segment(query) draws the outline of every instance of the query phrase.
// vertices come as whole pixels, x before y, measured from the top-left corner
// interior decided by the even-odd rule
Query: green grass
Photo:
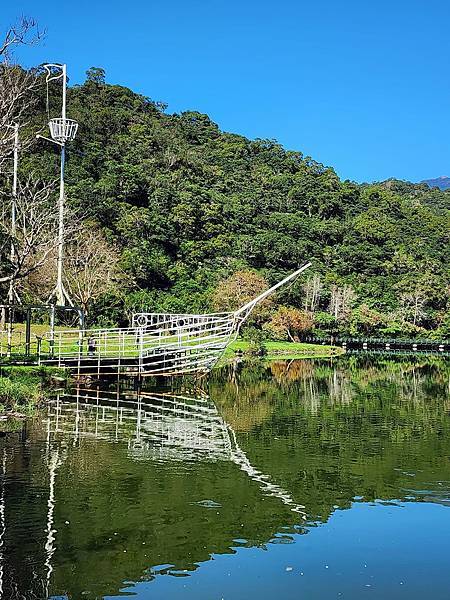
[[[55,367],[31,365],[29,366],[8,366],[0,366],[0,378],[4,377],[13,380],[18,380],[27,383],[37,383],[50,384],[52,379],[55,377],[67,379],[67,373],[64,369]]]
[[[0,403],[5,408],[9,408],[12,410],[17,410],[20,408],[28,408],[38,403],[42,397],[42,393],[40,383],[32,383],[24,381],[15,381],[7,377],[0,377]]]
[[[11,340],[11,351],[13,355],[25,355],[26,327],[24,323],[14,323],[13,326]],[[49,332],[50,328],[49,324],[33,324],[31,325],[30,346],[30,354],[37,354],[37,337],[42,337]],[[5,329],[0,330],[0,356],[5,356],[8,348],[8,339],[6,326],[5,324]],[[55,326],[55,332],[69,330],[72,328],[65,326]]]
[[[267,352],[265,358],[270,359],[275,359],[279,358],[288,359],[316,357],[328,357],[343,354],[343,349],[327,345],[286,342],[268,341],[263,344]],[[138,355],[140,349],[135,336],[131,334],[120,335],[120,339],[113,334],[103,338],[102,334],[95,335],[93,330],[94,335],[97,339],[96,353],[105,356],[119,354],[130,357]],[[54,350],[55,354],[77,355],[79,349],[78,342],[77,330],[68,328],[56,328]],[[237,340],[226,349],[225,359],[233,357],[237,350],[248,353],[251,344],[243,340]],[[31,354],[35,354],[36,335],[41,336],[48,331],[48,325],[33,325],[31,337],[32,341]],[[23,325],[19,324],[14,327],[14,341],[24,341]],[[42,341],[41,355],[46,355],[51,351],[48,339]],[[161,343],[156,336],[153,340],[146,340],[145,345],[146,351],[153,346],[157,346]],[[62,329],[70,334],[64,337],[60,346],[57,332]],[[178,336],[168,336],[163,339],[165,344],[172,342],[177,344]],[[87,355],[87,340],[85,339],[83,345],[83,356]],[[190,339],[189,344],[195,344],[195,339]],[[14,357],[17,361],[18,354]],[[6,364],[7,359],[3,358]]]
[[[53,377],[66,378],[67,374],[63,370],[51,367],[33,366],[8,366],[0,368],[0,415],[11,413],[19,413],[27,415],[31,415],[38,404],[43,401],[45,396],[43,390],[48,388],[52,383]]]
[[[342,348],[327,345],[287,342],[268,341],[263,344],[267,352],[265,358],[270,360],[283,358],[288,359],[318,357],[329,357],[344,354]],[[233,357],[236,351],[240,350],[245,353],[248,351],[251,345],[248,341],[238,340],[228,347],[225,354],[225,358],[229,358]]]

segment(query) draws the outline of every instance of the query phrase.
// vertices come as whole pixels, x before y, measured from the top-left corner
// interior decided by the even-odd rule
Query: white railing
[[[144,328],[139,327],[120,329],[95,329],[79,331],[72,330],[55,332],[53,338],[47,333],[41,345],[41,355],[57,361],[61,365],[68,360],[77,361],[85,360],[100,361],[107,359],[137,361],[141,372],[150,371],[154,374],[184,370],[188,372],[211,368],[232,338],[236,328],[236,321],[233,314],[211,316],[180,319],[178,315],[171,319],[165,314],[166,320],[155,323]]]
[[[186,460],[231,461],[258,485],[264,495],[277,498],[294,512],[299,513],[302,519],[306,519],[305,507],[294,500],[290,493],[253,465],[238,443],[234,430],[222,417],[210,397],[194,397],[183,394],[148,392],[129,393],[125,400],[120,392],[77,388],[72,394],[61,399],[59,395],[48,404],[48,430],[49,438],[71,437],[74,441],[83,438],[91,438],[125,442],[133,459],[160,457],[172,460]]]

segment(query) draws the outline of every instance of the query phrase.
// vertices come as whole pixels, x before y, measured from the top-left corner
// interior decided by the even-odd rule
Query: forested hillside
[[[102,69],[90,69],[85,84],[69,88],[68,115],[80,122],[77,138],[67,149],[67,193],[69,204],[87,224],[82,239],[77,238],[77,246],[102,258],[100,262],[114,264],[115,273],[107,287],[83,298],[91,322],[121,324],[133,310],[172,311],[205,311],[217,308],[217,299],[234,285],[237,271],[244,287],[257,270],[259,284],[272,283],[307,260],[314,262],[310,274],[278,297],[266,316],[256,323],[270,336],[289,337],[308,331],[374,335],[450,335],[449,299],[450,193],[393,180],[374,185],[362,185],[340,180],[334,171],[297,152],[288,151],[273,140],[253,140],[220,130],[206,115],[195,112],[168,114],[166,107],[121,86],[105,84]],[[58,151],[38,140],[22,154],[21,176],[31,173],[43,181],[58,178]],[[43,298],[48,291],[48,271],[40,269],[24,285],[23,293]],[[36,131],[46,125],[45,90],[42,82],[28,129]],[[58,86],[50,87],[50,106],[54,117],[58,113]],[[68,248],[68,266],[80,264]],[[104,276],[93,258],[92,268],[99,280]],[[76,268],[70,286],[77,298]]]

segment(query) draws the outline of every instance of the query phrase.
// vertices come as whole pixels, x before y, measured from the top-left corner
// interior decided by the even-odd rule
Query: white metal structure
[[[8,126],[14,130],[13,163],[13,175],[12,190],[11,213],[11,231],[10,260],[12,265],[14,265],[15,259],[15,247],[16,225],[16,207],[17,199],[18,177],[19,136],[19,126],[18,122]],[[11,353],[12,333],[12,318],[11,309],[9,309],[8,325],[7,330],[7,339],[8,357]],[[14,278],[9,281],[8,304],[13,305],[18,296],[14,286]]]
[[[309,267],[311,263],[306,264],[234,312],[196,315],[190,314],[140,313],[133,316],[132,327],[123,329],[95,329],[79,332],[75,330],[56,332],[54,340],[47,339],[40,349],[41,362],[57,362],[59,366],[71,368],[81,374],[101,376],[114,373],[144,376],[171,376],[192,373],[206,373],[214,366],[229,343],[237,337],[240,328],[256,305],[282,286],[293,280]]]
[[[52,294],[56,299],[57,305],[62,306],[68,304],[73,305],[69,296],[65,289],[63,280],[64,238],[64,207],[65,203],[64,184],[65,152],[65,144],[70,141],[74,140],[78,127],[78,123],[71,119],[66,118],[67,71],[66,64],[49,64],[43,65],[47,72],[46,82],[48,87],[49,81],[62,79],[62,102],[61,117],[50,119],[49,124],[51,139],[45,137],[40,135],[37,136],[57,144],[61,147],[60,176],[60,190],[58,204],[59,221],[58,228],[57,280],[55,289]],[[58,71],[55,75],[52,69],[56,69]]]
[[[49,126],[50,132],[52,139],[60,144],[64,144],[69,141],[73,141],[76,135],[78,128],[78,122],[72,119],[54,118],[49,121]]]

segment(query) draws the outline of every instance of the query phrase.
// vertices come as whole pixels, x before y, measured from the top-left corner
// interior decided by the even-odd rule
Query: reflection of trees
[[[76,599],[87,588],[97,597],[116,593],[123,579],[151,579],[160,574],[194,570],[213,553],[233,552],[234,538],[246,545],[264,546],[278,531],[303,532],[311,521],[326,521],[336,507],[347,508],[355,496],[371,499],[421,498],[426,489],[427,498],[440,502],[449,498],[450,465],[441,458],[450,455],[450,421],[448,417],[448,368],[440,363],[383,363],[379,366],[351,360],[259,364],[243,368],[235,380],[222,378],[225,372],[212,374],[208,396],[186,390],[174,394],[151,391],[138,394],[132,390],[79,390],[67,404],[56,401],[50,407],[48,427],[39,420],[33,422],[22,450],[8,459],[8,473],[28,474],[26,484],[6,486],[5,536],[0,536],[12,550],[3,565],[11,581],[20,582],[19,590],[41,590],[51,561],[50,593],[69,592]],[[25,537],[27,518],[38,524],[36,536]],[[53,481],[53,506],[48,506],[51,470],[58,472]],[[51,438],[49,461],[41,450],[50,430]],[[293,509],[302,510],[299,503],[306,505],[306,524]],[[56,538],[45,554],[45,545],[54,530]]]
[[[356,394],[350,377],[347,371],[335,368],[330,375],[328,380],[329,396],[329,400],[331,404],[350,404]]]
[[[273,386],[270,375],[262,365],[257,363],[250,368],[245,368],[238,375],[228,367],[222,369],[218,376],[215,372],[210,382],[210,392],[216,404],[220,405],[221,413],[228,424],[236,431],[250,431],[253,427],[269,418],[273,411],[273,405],[271,397]]]
[[[285,361],[279,360],[277,361],[271,361],[269,364],[270,369],[276,381],[280,383],[287,381],[297,381],[301,379],[311,379],[314,375],[314,362],[307,360],[295,360]]]
[[[218,378],[213,379],[210,387],[213,398],[220,406],[226,417],[238,431],[248,431],[273,415],[281,402],[285,408],[292,408],[294,413],[300,407],[314,415],[322,414],[325,407],[336,405],[349,406],[354,403],[355,407],[370,406],[375,410],[381,397],[389,400],[385,408],[403,405],[402,413],[413,415],[416,410],[410,405],[418,403],[417,410],[422,418],[425,402],[439,400],[439,410],[449,402],[450,366],[443,360],[428,361],[423,359],[416,361],[384,361],[376,363],[351,357],[350,360],[328,361],[296,360],[271,362],[257,371],[252,367],[243,369],[236,386],[232,386]]]
[[[5,600],[39,600],[47,597],[44,564],[46,559],[45,548],[45,532],[48,494],[46,488],[47,468],[41,452],[35,454],[29,451],[25,437],[18,433],[1,440],[1,474],[0,485],[1,493],[0,528],[1,532],[0,585],[0,599]],[[40,484],[36,485],[38,479]]]
[[[432,487],[438,476],[445,481],[450,481],[450,466],[441,459],[450,454],[450,433],[448,383],[448,365],[441,361],[382,361],[376,364],[352,358],[333,362],[324,361],[300,361],[271,363],[265,369],[275,376],[267,378],[263,373],[259,380],[264,382],[264,396],[247,404],[242,423],[240,419],[242,402],[237,393],[233,397],[221,392],[218,386],[211,389],[212,396],[225,415],[233,414],[235,429],[246,432],[243,443],[249,457],[266,472],[277,473],[277,480],[307,506],[308,513],[315,518],[326,519],[335,505],[346,507],[355,495],[370,499],[380,498],[393,499],[418,494],[423,489],[432,490],[436,498],[445,498],[450,492],[437,483]],[[239,383],[239,393],[242,398],[251,398],[253,388],[250,376],[243,369]],[[265,421],[260,420],[259,403],[270,407]],[[252,410],[257,411],[251,432]]]
[[[213,553],[233,552],[234,538],[246,539],[248,545],[264,545],[284,527],[297,528],[304,518],[303,507],[294,502],[289,492],[252,464],[208,396],[189,397],[185,394],[121,391],[77,388],[69,399],[57,397],[48,406],[48,419],[43,422],[36,421],[31,432],[33,459],[42,463],[42,467],[30,475],[45,491],[33,500],[40,508],[41,516],[35,520],[41,534],[32,551],[25,545],[20,568],[28,570],[29,556],[39,556],[35,574],[13,578],[17,583],[17,598],[41,597],[70,590],[70,597],[78,598],[86,588],[96,597],[117,592],[123,580],[133,578],[153,579],[160,572],[152,565],[171,564],[164,572],[176,574],[184,570],[194,570]],[[17,530],[17,522],[25,513],[23,508],[11,518],[11,530]],[[46,440],[47,453],[40,454],[39,439]],[[96,557],[94,569],[92,561],[93,551]]]
[[[385,393],[400,403],[424,402],[428,398],[438,394],[442,403],[448,402],[449,368],[444,361],[384,361],[376,363],[351,357],[333,362],[305,360],[277,361],[244,367],[238,375],[231,373],[224,383],[223,376],[228,370],[223,368],[220,375],[215,374],[211,379],[210,388],[212,397],[220,406],[225,419],[237,431],[249,431],[273,416],[277,403],[282,401],[285,407],[291,407],[294,413],[300,406],[318,416],[321,405],[349,405],[356,401],[356,407],[367,402],[372,395],[376,398]]]

